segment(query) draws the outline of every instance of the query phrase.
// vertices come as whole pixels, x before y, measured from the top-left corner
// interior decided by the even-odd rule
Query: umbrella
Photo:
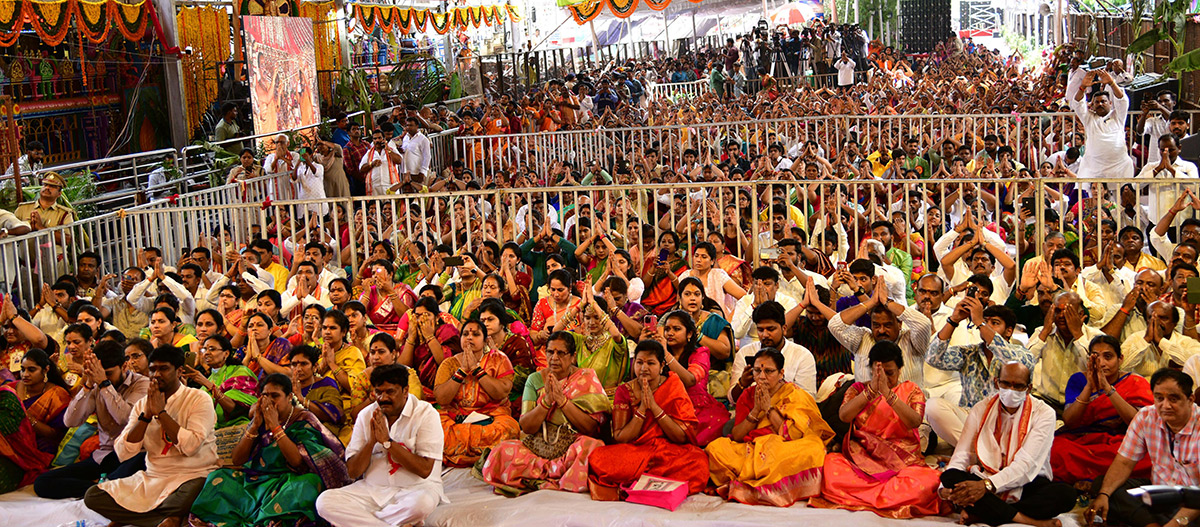
[[[773,26],[784,25],[788,26],[801,25],[813,18],[816,14],[816,10],[812,4],[805,2],[793,2],[784,5],[774,11],[770,16],[770,21]]]

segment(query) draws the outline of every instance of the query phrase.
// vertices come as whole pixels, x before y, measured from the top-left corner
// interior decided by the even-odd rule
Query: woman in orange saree
[[[907,518],[941,514],[941,501],[936,492],[940,484],[940,472],[927,466],[920,451],[918,428],[923,419],[925,399],[921,389],[912,381],[899,382],[899,373],[904,364],[900,347],[888,341],[880,341],[869,351],[869,365],[873,369],[871,381],[856,383],[847,391],[838,417],[852,425],[844,440],[841,453],[832,453],[826,456],[824,468],[823,496],[809,501],[811,507],[869,510],[882,517]]]
[[[643,306],[656,315],[661,316],[665,314],[674,307],[677,301],[676,288],[678,284],[678,277],[688,269],[685,260],[677,254],[679,242],[678,236],[672,231],[663,231],[659,236],[658,253],[646,255],[642,271],[642,278],[645,284],[642,300]],[[661,261],[659,257],[665,254],[666,258]]]
[[[633,484],[643,473],[686,482],[689,494],[701,493],[708,481],[708,460],[703,451],[694,445],[694,430],[698,423],[691,401],[683,384],[674,372],[664,375],[665,351],[660,342],[644,341],[638,344],[633,364],[635,380],[617,387],[613,410],[613,440],[616,444],[596,448],[588,459],[589,469],[588,486],[593,501],[618,501],[620,487]]]
[[[36,434],[15,387],[15,383],[0,384],[0,494],[14,491],[23,486],[33,483],[34,479],[47,468],[54,455],[38,449]]]
[[[485,451],[504,440],[518,438],[519,424],[511,416],[508,398],[514,373],[511,363],[503,353],[487,347],[487,328],[477,320],[468,320],[463,325],[460,337],[462,352],[443,361],[438,368],[433,394],[441,407],[439,411],[444,434],[444,463],[449,466],[464,467],[473,465]]]
[[[25,415],[36,436],[39,449],[52,455],[57,452],[58,445],[67,429],[63,421],[63,415],[71,400],[66,383],[56,365],[42,349],[33,349],[25,354],[21,364],[21,381],[14,387],[25,408]]]
[[[784,357],[777,349],[764,348],[753,358],[755,384],[744,391],[738,399],[732,438],[724,437],[715,440],[707,446],[711,479],[717,484],[720,495],[745,504],[787,507],[796,502],[819,494],[821,489],[821,467],[826,457],[825,443],[834,437],[833,431],[823,419],[813,397],[793,384],[783,380]]]

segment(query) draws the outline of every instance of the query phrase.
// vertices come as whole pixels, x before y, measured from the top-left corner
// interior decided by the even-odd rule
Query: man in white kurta
[[[431,158],[431,143],[427,136],[421,133],[416,119],[411,117],[406,120],[404,137],[400,138],[400,151],[404,160],[400,170],[403,180],[410,180],[416,176],[420,176],[420,183],[427,185],[431,182],[428,180]]]
[[[408,371],[404,366],[392,365],[374,368],[370,380],[377,400],[360,411],[345,453],[350,475],[361,479],[348,486],[322,492],[315,503],[318,514],[336,527],[398,526],[421,523],[441,503],[446,503],[441,477],[444,437],[438,413],[429,403],[419,400],[407,391]]]
[[[360,173],[364,174],[369,195],[386,195],[392,186],[400,183],[398,163],[402,160],[399,153],[392,144],[386,142],[381,130],[375,130],[372,135],[373,141],[371,146],[362,157],[359,167]]]
[[[113,444],[114,451],[122,462],[146,451],[146,469],[128,477],[104,482],[89,488],[84,498],[85,506],[117,523],[148,527],[180,525],[186,518],[209,473],[219,467],[215,435],[216,413],[210,396],[204,391],[181,385],[179,373],[184,364],[184,353],[178,348],[163,346],[154,350],[149,357],[151,384],[147,397],[134,404],[125,429]]]
[[[1069,105],[1084,125],[1086,134],[1085,151],[1077,175],[1082,178],[1132,178],[1134,174],[1134,163],[1127,146],[1125,125],[1129,107],[1129,98],[1106,71],[1094,70],[1085,75],[1076,93],[1068,95]],[[1094,94],[1084,103],[1085,95],[1098,80],[1105,88]]]

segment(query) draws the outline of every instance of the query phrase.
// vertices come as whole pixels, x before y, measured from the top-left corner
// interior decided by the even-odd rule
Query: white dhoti
[[[359,481],[348,486],[322,492],[316,500],[316,509],[319,515],[335,527],[396,526],[421,523],[441,503],[441,494],[437,486],[423,484],[401,489],[379,486]]]

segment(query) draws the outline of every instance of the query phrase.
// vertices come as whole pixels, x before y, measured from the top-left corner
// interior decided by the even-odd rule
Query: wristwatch
[[[392,444],[393,443],[389,440],[382,443],[382,444],[385,450],[390,450]]]
[[[996,493],[996,487],[994,483],[989,479],[985,479],[983,480],[986,490],[990,493]]]

